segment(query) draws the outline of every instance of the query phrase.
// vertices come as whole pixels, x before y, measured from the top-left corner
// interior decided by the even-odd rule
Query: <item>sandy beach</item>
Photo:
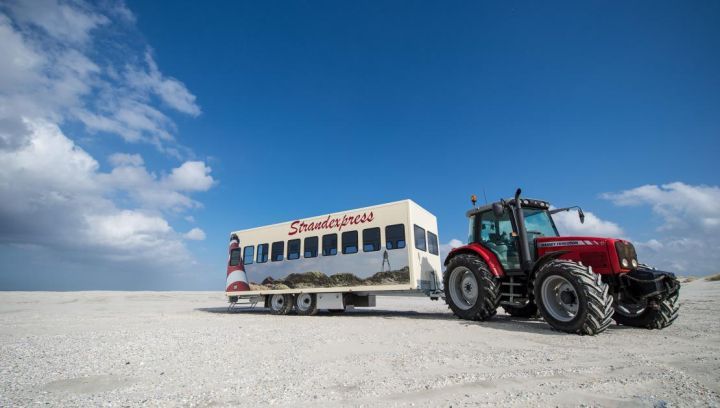
[[[720,398],[720,282],[693,281],[682,286],[680,318],[669,329],[653,331],[614,326],[596,337],[583,337],[554,332],[543,321],[509,317],[501,312],[492,322],[466,322],[453,317],[442,301],[434,302],[426,298],[378,297],[376,308],[354,310],[341,315],[295,316],[273,316],[263,309],[228,312],[222,292],[3,292],[0,297],[0,406],[165,406],[312,405],[327,406],[608,406],[719,406]]]

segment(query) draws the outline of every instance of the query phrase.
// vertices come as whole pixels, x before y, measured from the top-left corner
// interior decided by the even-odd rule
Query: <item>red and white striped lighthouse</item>
[[[246,273],[244,269],[244,263],[241,255],[241,251],[239,239],[235,234],[231,238],[229,246],[229,259],[227,269],[226,288],[226,292],[247,291],[250,289]]]

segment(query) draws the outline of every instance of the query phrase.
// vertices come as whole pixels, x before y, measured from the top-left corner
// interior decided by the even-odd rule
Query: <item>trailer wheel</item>
[[[523,306],[518,307],[516,306],[502,306],[505,312],[509,315],[514,317],[531,318],[535,318],[539,316],[538,308],[534,301],[529,301]]]
[[[270,296],[269,305],[271,313],[277,315],[286,315],[292,310],[293,306],[293,299],[292,295],[284,294],[275,294]]]
[[[609,326],[612,320],[613,306],[613,299],[609,292],[609,286],[601,280],[601,275],[593,273],[591,269],[575,262],[562,260],[554,260],[541,267],[537,274],[535,281],[534,293],[538,308],[545,321],[556,330],[583,335],[594,335],[602,332]]]
[[[500,286],[498,280],[489,270],[485,262],[477,256],[469,254],[460,254],[451,259],[448,264],[444,278],[445,299],[448,305],[455,315],[465,320],[486,320],[495,315],[500,299]]]
[[[657,308],[650,307],[646,304],[625,304],[619,301],[616,306],[613,318],[618,324],[634,327],[653,329],[662,329],[671,325],[677,319],[679,311],[679,304],[678,300],[679,294],[677,290],[674,294],[658,303]]]
[[[314,315],[318,312],[316,294],[302,293],[295,296],[295,309],[299,315]]]

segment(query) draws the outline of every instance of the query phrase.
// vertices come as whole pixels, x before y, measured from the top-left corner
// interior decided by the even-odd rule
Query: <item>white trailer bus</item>
[[[252,303],[261,302],[274,314],[286,314],[292,311],[305,315],[316,314],[319,308],[331,311],[344,311],[347,306],[373,307],[376,294],[426,295],[434,299],[442,296],[442,274],[436,217],[411,200],[395,202],[232,232],[230,243],[226,285],[226,294],[231,304],[244,299]]]

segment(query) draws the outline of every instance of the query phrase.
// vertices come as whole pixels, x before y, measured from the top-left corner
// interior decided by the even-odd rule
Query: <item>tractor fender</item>
[[[571,252],[568,250],[560,250],[558,251],[548,252],[536,260],[533,266],[532,273],[534,274],[544,265],[550,261],[554,260],[565,254]]]
[[[490,271],[495,277],[500,277],[504,276],[504,271],[496,255],[490,250],[476,243],[473,243],[452,249],[444,261],[444,265],[447,266],[451,259],[460,254],[470,254],[479,256],[487,264]]]

